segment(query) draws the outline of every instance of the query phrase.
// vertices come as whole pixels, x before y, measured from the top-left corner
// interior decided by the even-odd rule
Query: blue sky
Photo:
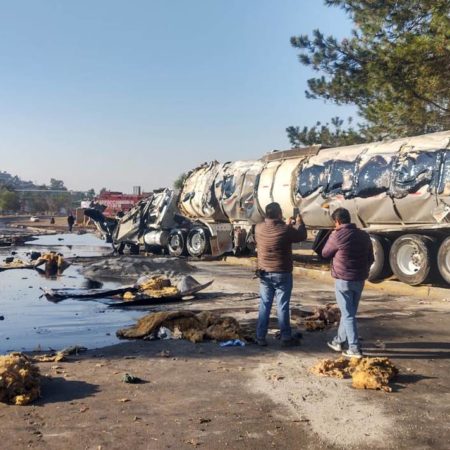
[[[0,0],[0,169],[37,182],[48,182],[51,177],[62,178],[70,189],[107,188],[130,192],[133,185],[140,185],[147,190],[171,184],[178,174],[206,161],[216,159],[221,161],[256,158],[273,149],[290,148],[284,129],[290,125],[313,125],[317,120],[326,121],[336,114],[346,117],[354,112],[353,108],[305,99],[306,80],[313,74],[298,62],[296,50],[291,47],[289,40],[292,35],[307,34],[316,28],[339,37],[347,36],[352,25],[342,11],[336,8],[326,8],[321,0],[84,0],[71,1],[50,0]]]

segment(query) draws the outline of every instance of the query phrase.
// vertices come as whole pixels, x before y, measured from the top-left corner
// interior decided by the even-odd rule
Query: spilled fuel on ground
[[[0,273],[0,355],[13,351],[25,351],[57,349],[78,344],[92,349],[119,342],[114,333],[117,328],[132,321],[141,314],[136,311],[112,309],[100,301],[81,301],[69,299],[59,303],[53,303],[44,298],[41,288],[87,288],[92,283],[79,273],[79,266],[71,265],[62,274],[55,277],[47,277],[35,270],[7,270]],[[77,235],[71,234],[41,236],[21,246],[0,248],[0,262],[11,256],[24,260],[28,259],[28,254],[34,251],[42,253],[52,251],[63,254],[65,258],[78,257],[92,257],[106,255],[111,252],[110,246],[91,234]],[[102,283],[102,287],[118,287],[118,282],[109,281]]]

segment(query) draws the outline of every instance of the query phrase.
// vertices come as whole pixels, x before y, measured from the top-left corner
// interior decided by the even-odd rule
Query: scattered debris
[[[122,382],[130,384],[139,384],[144,382],[145,381],[136,376],[131,375],[127,373],[122,377]]]
[[[119,402],[124,403],[132,401],[128,398],[122,398],[118,400]]]
[[[161,327],[166,327],[173,333],[180,333],[183,338],[195,343],[200,342],[206,339],[220,341],[242,338],[242,333],[238,322],[233,317],[222,317],[207,311],[196,314],[190,311],[175,311],[169,312],[164,311],[149,314],[138,320],[137,324],[131,327],[118,330],[116,334],[119,338],[132,339],[153,339],[157,337],[158,331]]]
[[[135,299],[135,295],[134,293],[130,291],[126,291],[123,295],[122,298],[125,300],[133,300]]]
[[[42,255],[40,252],[31,252],[29,261],[24,261],[18,258],[12,257],[7,257],[4,264],[0,266],[0,271],[15,269],[34,269],[39,270],[39,266],[45,265],[45,275],[53,275],[60,274],[71,264],[64,260],[63,255],[55,252],[49,252]]]
[[[311,331],[322,330],[326,328],[326,324],[325,323],[323,320],[306,320],[305,323],[305,328],[307,331]]]
[[[37,399],[40,395],[40,375],[39,368],[26,356],[20,353],[12,353],[5,356],[0,356],[0,401],[5,403],[19,405],[26,405]]]
[[[193,295],[211,285],[214,280],[201,284],[189,275],[181,277],[177,287],[172,285],[172,280],[167,278],[150,276],[142,277],[133,285],[129,285],[121,286],[115,289],[79,289],[67,288],[59,289],[41,288],[47,299],[53,302],[58,302],[65,299],[89,299],[100,298],[104,299],[119,296],[119,301],[110,305],[119,307],[154,303],[163,299],[166,301],[173,300],[180,300],[184,297]]]
[[[357,389],[367,389],[382,390],[390,393],[392,389],[388,385],[391,380],[398,374],[398,370],[388,358],[373,358],[365,357],[360,359],[354,358],[347,358],[341,357],[334,360],[328,359],[322,360],[310,369],[311,372],[317,375],[333,377],[342,379],[352,377],[352,386]]]
[[[196,439],[190,439],[185,441],[186,444],[189,444],[195,447],[199,446],[203,443],[202,442]]]
[[[10,270],[13,269],[34,269],[35,267],[33,263],[26,262],[18,258],[5,258],[5,264],[0,265],[0,271]]]
[[[180,292],[176,287],[172,286],[171,280],[168,278],[160,276],[152,276],[152,277],[144,279],[140,281],[138,279],[139,287],[139,292],[149,297],[156,298],[170,297],[179,296]]]
[[[320,306],[315,308],[310,316],[305,319],[305,327],[307,331],[322,330],[337,323],[339,323],[341,314],[338,305],[334,303],[328,303],[324,306]]]
[[[33,362],[59,362],[65,360],[65,356],[59,352],[55,353],[46,354],[38,355],[33,355],[31,358]]]
[[[238,339],[233,339],[235,340],[230,340],[219,343],[220,347],[230,347],[235,346],[244,347],[246,344],[242,340]]]
[[[78,346],[71,346],[56,352],[49,353],[40,355],[34,355],[30,357],[32,361],[37,362],[59,362],[65,360],[67,356],[77,355],[88,350],[86,347]]]
[[[169,350],[162,350],[162,351],[156,354],[156,356],[163,357],[167,358],[171,356],[171,354]]]
[[[65,348],[59,352],[65,356],[76,355],[87,351],[87,348],[82,346],[72,346]]]
[[[285,377],[281,375],[277,374],[273,374],[269,376],[269,380],[274,381],[280,381],[284,379]]]

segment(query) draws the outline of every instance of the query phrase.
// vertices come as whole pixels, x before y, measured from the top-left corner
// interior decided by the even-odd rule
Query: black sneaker
[[[291,338],[291,339],[281,341],[281,347],[289,348],[290,347],[295,347],[300,345],[300,340],[295,338]]]
[[[256,344],[260,346],[265,347],[268,345],[267,342],[268,341],[264,338],[257,338],[256,340]]]

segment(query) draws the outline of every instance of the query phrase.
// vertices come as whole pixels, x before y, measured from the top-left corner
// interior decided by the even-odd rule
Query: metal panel
[[[296,205],[294,199],[294,194],[296,182],[296,176],[299,165],[303,158],[299,158],[297,159],[291,159],[283,161],[276,172],[275,175],[274,183],[272,192],[273,200],[274,201],[279,203],[283,212],[284,218],[292,217],[293,209]]]
[[[188,176],[181,191],[179,205],[180,211],[188,217],[195,218],[201,218],[207,220],[217,220],[219,221],[226,220],[219,207],[217,199],[215,196],[214,185],[216,178],[221,166],[217,161],[205,164],[193,170]]]
[[[283,160],[295,158],[296,159],[317,154],[321,148],[321,145],[313,145],[313,146],[301,148],[293,148],[288,150],[282,151],[274,150],[274,151],[263,156],[262,161],[268,162],[278,160]]]
[[[268,204],[273,202],[272,190],[276,172],[281,164],[281,161],[274,161],[266,164],[261,173],[258,188],[257,195],[257,199],[259,206],[260,210],[264,212],[265,208]]]
[[[256,199],[258,179],[263,167],[263,161],[236,161],[236,162],[225,164],[217,178],[215,188],[215,194],[219,201],[222,210],[231,222],[241,220],[255,222],[262,220]]]
[[[400,220],[396,212],[392,198],[389,195],[389,190],[393,174],[393,168],[395,153],[379,152],[374,152],[370,148],[361,158],[359,162],[358,173],[358,179],[353,194],[356,204],[357,214],[363,224],[367,226],[374,224],[382,224],[399,223]]]

